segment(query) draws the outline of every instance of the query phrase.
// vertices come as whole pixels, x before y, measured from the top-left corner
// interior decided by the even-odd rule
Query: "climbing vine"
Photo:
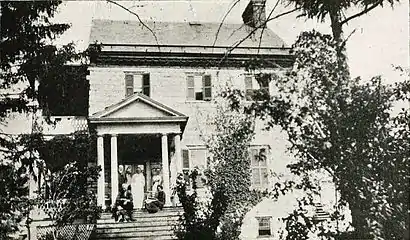
[[[208,168],[202,173],[197,169],[191,172],[190,176],[193,180],[193,189],[190,193],[186,187],[187,183],[180,177],[177,183],[177,188],[178,196],[184,209],[184,214],[181,220],[181,226],[176,232],[179,239],[238,239],[243,219],[246,213],[262,199],[263,195],[260,191],[252,190],[251,185],[251,171],[249,153],[249,146],[254,134],[254,118],[242,115],[237,112],[231,110],[230,107],[222,102],[218,102],[217,114],[213,116],[213,123],[214,131],[207,136],[206,143],[211,156],[208,161]],[[199,174],[205,176],[206,194],[199,194],[195,181]]]

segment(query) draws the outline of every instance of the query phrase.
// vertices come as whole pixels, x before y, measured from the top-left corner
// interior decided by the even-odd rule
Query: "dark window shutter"
[[[254,94],[254,90],[252,84],[252,77],[250,76],[245,76],[245,96],[246,100],[252,100],[253,94]]]
[[[143,94],[147,96],[150,96],[150,75],[148,72],[147,74],[143,74],[142,81],[142,86]]]
[[[134,76],[130,74],[126,74],[125,77],[125,95],[128,96],[132,95],[134,92]]]
[[[187,100],[195,100],[195,95],[194,80],[194,76],[187,76]]]
[[[183,149],[182,152],[183,170],[184,179],[187,184],[188,182],[187,189],[188,190],[190,190],[190,180],[189,176],[190,172],[189,155],[189,150],[185,149]]]
[[[188,169],[190,168],[189,159],[189,150],[183,149],[182,152],[183,165],[183,169]]]
[[[212,99],[212,90],[211,75],[204,75],[203,78],[203,100],[207,100],[208,101]]]

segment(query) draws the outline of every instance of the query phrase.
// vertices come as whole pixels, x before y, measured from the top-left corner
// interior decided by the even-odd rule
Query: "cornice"
[[[265,60],[263,61],[274,63],[271,65],[278,65],[282,67],[289,67],[293,65],[294,57],[288,53],[290,49],[276,49],[272,48],[271,50],[276,50],[271,52],[261,51],[263,53],[259,53],[252,48],[252,53],[235,53],[227,54],[220,52],[215,53],[207,52],[191,52],[167,51],[132,51],[128,50],[124,51],[114,50],[106,50],[102,51],[92,59],[92,64],[99,65],[130,65],[134,66],[138,65],[151,66],[162,66],[197,67],[206,67],[239,68],[247,66],[247,61],[251,59],[258,58]]]

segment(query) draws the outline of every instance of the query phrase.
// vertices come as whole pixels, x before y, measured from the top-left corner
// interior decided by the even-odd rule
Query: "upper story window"
[[[268,92],[269,94],[269,81],[262,81],[258,82],[255,77],[254,75],[245,75],[245,96],[246,100],[253,100],[253,97],[256,90],[264,90]]]
[[[135,93],[141,93],[147,96],[150,96],[150,77],[149,73],[126,73],[125,76],[125,95],[126,97],[134,94]]]
[[[250,150],[251,165],[252,181],[252,187],[260,189],[264,189],[268,188],[269,181],[268,180],[268,173],[269,173],[267,161],[268,161],[268,151],[267,147],[252,147]]]
[[[271,236],[271,224],[270,219],[272,218],[268,216],[266,217],[257,217],[258,223],[258,235],[261,236]]]
[[[212,98],[212,86],[211,75],[197,74],[189,74],[191,75],[187,75],[187,100],[195,100],[210,101]]]
[[[189,175],[190,171],[194,169],[195,166],[202,167],[200,168],[205,168],[207,165],[207,150],[204,148],[197,148],[195,149],[183,149],[182,152],[182,160],[183,164],[182,168],[185,180],[185,181],[190,182]],[[200,188],[204,186],[204,185],[202,181],[199,176],[196,181],[197,187]]]

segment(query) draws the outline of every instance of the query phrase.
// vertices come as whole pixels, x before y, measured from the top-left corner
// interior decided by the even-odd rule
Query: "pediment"
[[[186,116],[176,111],[171,108],[160,103],[144,95],[140,94],[136,94],[131,96],[116,104],[112,105],[108,107],[104,110],[93,115],[92,118],[95,119],[130,119],[135,118],[142,119],[146,118],[147,119],[156,119],[174,117],[184,117]]]

